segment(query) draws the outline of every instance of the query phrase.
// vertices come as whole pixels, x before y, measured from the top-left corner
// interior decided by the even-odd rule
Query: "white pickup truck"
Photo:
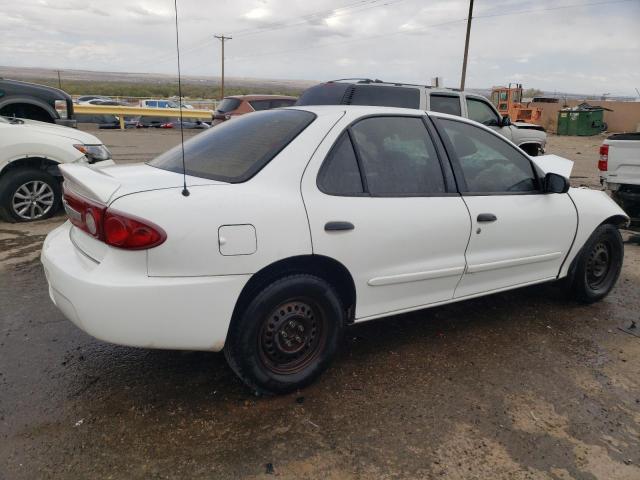
[[[610,191],[614,200],[631,216],[634,223],[640,222],[640,132],[635,133],[629,133],[615,134],[608,137],[600,147],[600,159],[598,163],[601,181],[606,190]]]

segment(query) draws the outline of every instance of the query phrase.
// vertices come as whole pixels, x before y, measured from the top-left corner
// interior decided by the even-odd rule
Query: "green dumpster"
[[[590,105],[585,103],[573,108],[567,108],[560,110],[558,114],[557,135],[584,136],[591,136],[599,133],[606,129],[606,125],[603,120],[604,114],[604,108]]]

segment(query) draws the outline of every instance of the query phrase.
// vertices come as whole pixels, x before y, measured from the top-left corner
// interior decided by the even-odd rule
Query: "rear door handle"
[[[325,231],[345,231],[352,230],[356,227],[350,222],[342,221],[333,221],[331,222],[327,222],[324,227]]]
[[[493,222],[497,220],[497,216],[495,214],[489,213],[482,213],[477,216],[477,221],[480,222]]]

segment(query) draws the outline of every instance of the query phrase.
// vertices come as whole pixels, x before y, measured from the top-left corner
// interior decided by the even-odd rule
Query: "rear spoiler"
[[[92,165],[76,164],[66,164],[58,166],[64,178],[64,188],[71,190],[85,197],[102,203],[107,205],[115,193],[120,188],[121,183],[110,176],[99,168]]]

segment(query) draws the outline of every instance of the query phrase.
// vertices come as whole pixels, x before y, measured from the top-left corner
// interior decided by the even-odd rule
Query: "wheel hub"
[[[273,370],[282,373],[293,373],[305,367],[307,363],[316,353],[320,338],[320,331],[317,314],[308,302],[302,301],[292,301],[279,305],[265,321],[260,337],[261,356],[266,365]]]
[[[54,200],[54,193],[50,185],[45,182],[36,180],[25,183],[15,190],[11,203],[14,212],[21,218],[27,220],[34,220],[42,217],[48,213],[53,206]]]
[[[591,287],[596,287],[603,282],[609,272],[611,260],[609,249],[607,245],[603,243],[598,243],[590,253],[587,265],[587,279]]]

